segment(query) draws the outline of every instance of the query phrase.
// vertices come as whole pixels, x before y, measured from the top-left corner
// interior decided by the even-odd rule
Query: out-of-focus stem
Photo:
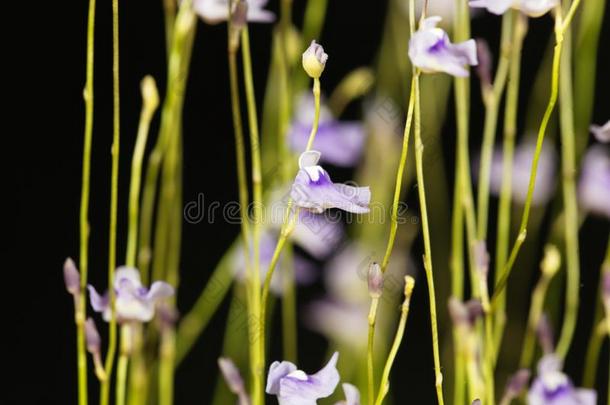
[[[511,46],[510,64],[505,108],[502,171],[502,179],[498,215],[495,270],[495,284],[501,276],[501,272],[504,268],[508,255],[510,232],[511,202],[513,159],[515,146],[517,119],[517,110],[519,98],[519,87],[522,43],[527,29],[527,21],[525,17],[516,11],[512,11],[515,15],[515,24]],[[504,291],[499,297],[498,306],[494,315],[494,350],[497,356],[502,338],[506,318],[505,309],[505,300],[506,294]]]
[[[492,302],[494,307],[500,293],[504,290],[513,265],[527,234],[527,229],[533,196],[537,172],[537,168],[546,131],[558,97],[560,63],[565,31],[569,26],[569,19],[562,23],[561,13],[561,9],[558,7],[555,24],[555,43],[553,58],[551,84],[551,92],[547,106],[538,131],[535,153],[532,164],[528,190],[525,202],[518,235],[507,262],[504,267],[502,275],[497,281]],[[581,0],[575,0],[570,9],[569,15],[573,15],[573,12],[577,7]]]
[[[557,344],[556,353],[562,360],[567,354],[573,338],[578,314],[580,269],[578,232],[579,226],[576,186],[575,181],[576,171],[575,136],[572,79],[572,39],[571,30],[567,30],[564,35],[565,39],[563,51],[561,56],[560,85],[560,119],[562,179],[562,186],[564,209],[564,235],[566,254],[567,286],[564,319],[560,336]]]
[[[478,196],[477,197],[477,239],[482,241],[487,239],[487,233],[490,179],[491,167],[498,116],[498,111],[508,75],[511,52],[510,50],[512,41],[513,21],[517,16],[512,12],[508,12],[504,14],[502,21],[502,29],[500,59],[491,91],[484,92],[484,99],[486,111],[485,118],[481,156],[479,168]]]
[[[375,397],[374,374],[374,336],[376,321],[377,310],[379,302],[379,298],[375,297],[372,298],[368,316],[368,329],[367,352],[367,374],[368,390],[367,388],[368,396],[368,404],[372,405]]]
[[[86,315],[86,302],[88,271],[89,226],[88,218],[90,191],[91,153],[93,126],[94,91],[93,87],[94,71],[94,46],[95,14],[96,0],[89,0],[88,11],[87,36],[86,82],[84,91],[85,111],[85,123],[83,149],[83,161],[79,226],[80,250],[79,257],[80,279],[79,293],[75,308],[77,334],[78,401],[79,405],[84,405],[88,404],[87,371],[87,358],[84,326]]]
[[[118,0],[112,0],[113,42],[113,130],[112,157],[111,191],[110,208],[109,244],[108,259],[108,287],[111,313],[111,317],[109,325],[109,341],[105,364],[105,371],[107,379],[102,382],[100,402],[101,405],[107,405],[109,400],[110,385],[117,343],[117,329],[116,310],[115,306],[116,296],[114,287],[114,273],[116,266],[117,213],[118,211],[118,191],[120,132],[120,95],[119,72],[119,7]]]
[[[252,249],[253,271],[249,276],[252,297],[251,301],[253,316],[260,322],[253,322],[252,328],[255,329],[251,333],[258,334],[258,336],[251,336],[250,342],[251,346],[252,400],[254,405],[261,404],[263,400],[263,380],[262,376],[264,365],[264,341],[258,337],[263,335],[263,330],[256,330],[264,328],[264,319],[261,315],[260,252],[260,241],[262,226],[262,187],[261,156],[259,140],[258,123],[253,81],[251,56],[248,27],[246,25],[241,31],[242,54],[250,136],[252,167],[253,199],[253,212]]]
[[[409,311],[411,295],[414,287],[414,279],[408,275],[405,279],[406,284],[405,289],[405,298],[401,307],[401,315],[395,337],[386,361],[383,371],[378,395],[374,405],[381,405],[389,389],[389,379],[392,366],[403,338]]]
[[[150,75],[143,79],[141,84],[142,94],[142,106],[135,148],[133,154],[132,161],[129,200],[129,221],[127,245],[126,264],[133,267],[136,265],[136,256],[138,232],[139,207],[140,197],[140,190],[142,170],[142,165],[150,124],[153,116],[158,106],[158,97],[154,80]]]

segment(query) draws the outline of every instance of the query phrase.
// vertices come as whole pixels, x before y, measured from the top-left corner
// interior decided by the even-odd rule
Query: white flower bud
[[[324,51],[323,47],[314,40],[312,40],[311,44],[303,54],[302,57],[302,63],[303,67],[306,72],[311,78],[318,79],[321,75],[324,70],[325,66],[328,56]]]

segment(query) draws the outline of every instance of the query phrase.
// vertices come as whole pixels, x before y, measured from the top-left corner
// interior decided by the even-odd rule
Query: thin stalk
[[[521,220],[518,236],[512,248],[511,253],[502,273],[496,284],[492,304],[495,306],[498,296],[504,289],[516,258],[527,234],[527,229],[533,196],[539,160],[544,139],[549,122],[557,101],[558,96],[560,63],[565,31],[569,26],[570,19],[562,24],[561,9],[558,7],[555,24],[555,39],[556,43],[554,49],[552,67],[551,88],[551,92],[548,103],[539,128],[538,132],[535,152],[532,165],[528,189]],[[578,6],[581,0],[575,0],[572,4],[568,15],[573,15],[574,11]]]
[[[482,241],[486,240],[487,235],[489,196],[491,166],[493,155],[494,143],[497,126],[499,107],[506,83],[509,70],[509,64],[511,53],[510,49],[513,37],[512,33],[514,24],[513,22],[516,17],[515,13],[508,12],[503,15],[502,23],[501,46],[500,57],[498,66],[491,90],[484,92],[484,101],[486,110],[479,173],[477,204],[477,239]]]
[[[156,92],[156,86],[152,77],[146,76],[141,83],[142,95],[143,100],[135,146],[132,159],[131,176],[129,198],[129,220],[127,246],[126,263],[129,266],[136,266],[136,256],[138,233],[139,205],[140,199],[140,191],[143,159],[151,121],[154,114],[158,106],[158,96]]]
[[[75,308],[76,313],[77,343],[78,394],[78,405],[87,405],[88,401],[87,364],[87,357],[84,324],[86,316],[86,297],[87,291],[88,269],[89,229],[88,217],[90,192],[91,152],[92,145],[94,94],[93,84],[94,74],[94,49],[95,15],[96,0],[89,0],[87,31],[87,45],[86,80],[84,96],[85,106],[85,122],[83,152],[83,161],[79,225],[80,249],[79,258],[80,280],[78,304]]]
[[[573,338],[578,314],[580,273],[578,232],[579,226],[576,185],[575,181],[576,171],[575,136],[572,78],[572,39],[571,30],[566,30],[565,35],[565,40],[563,52],[561,58],[560,85],[560,124],[562,164],[562,185],[564,208],[564,235],[566,254],[567,285],[564,320],[556,351],[559,357],[563,359],[567,354]]]
[[[390,231],[385,253],[382,261],[381,268],[382,273],[386,272],[395,241],[398,227],[398,208],[408,153],[408,149],[415,99],[415,82],[413,77],[411,85],[411,91],[403,137],[402,149],[396,176],[391,216]],[[368,390],[369,404],[372,404],[375,397],[374,382],[374,343],[375,329],[377,310],[377,300],[372,299],[369,315],[367,362]]]
[[[175,351],[175,333],[173,328],[169,328],[161,333],[161,341],[159,349],[160,354],[159,381],[159,405],[169,405],[173,404],[174,384],[174,377]]]
[[[264,319],[261,315],[260,272],[260,241],[262,226],[262,186],[261,159],[256,104],[253,81],[251,56],[248,27],[246,25],[241,31],[242,55],[248,112],[252,166],[253,200],[253,228],[252,232],[253,266],[253,272],[248,276],[251,284],[252,304],[252,311],[255,319],[264,325]],[[262,376],[264,365],[264,341],[256,336],[251,336],[250,343],[251,347],[252,399],[255,405],[261,404],[263,400],[263,380]],[[263,326],[258,326],[258,323],[254,323],[251,328],[255,329],[251,333],[263,335]]]
[[[109,325],[109,341],[105,364],[105,371],[107,379],[102,382],[100,400],[100,405],[107,405],[109,400],[111,378],[117,343],[116,295],[114,287],[114,273],[116,266],[117,213],[118,209],[118,194],[120,131],[120,94],[119,71],[119,7],[118,0],[112,0],[113,42],[113,129],[112,158],[111,191],[110,210],[109,243],[108,260],[108,285],[111,313],[111,317]]]
[[[517,124],[517,115],[519,96],[519,88],[521,64],[521,51],[524,37],[527,30],[527,19],[514,10],[516,22],[513,32],[507,93],[505,106],[502,172],[502,179],[498,213],[495,272],[494,285],[501,276],[501,272],[506,264],[508,254],[510,233],[511,205],[513,158],[514,154]],[[506,319],[505,306],[506,291],[500,294],[498,307],[494,316],[494,344],[496,356],[499,351]]]
[[[442,388],[442,382],[443,378],[441,370],[439,349],[435,294],[432,264],[432,256],[426,204],[426,199],[423,168],[423,156],[424,146],[421,139],[420,95],[419,92],[419,70],[414,73],[415,99],[415,116],[414,120],[415,152],[415,159],[422,225],[422,230],[424,242],[424,268],[428,285],[432,338],[433,352],[436,380],[435,382],[438,404],[443,405],[444,403]]]
[[[132,349],[132,342],[133,338],[132,334],[131,325],[127,324],[121,325],[121,348],[117,365],[116,392],[116,405],[125,405],[126,397],[126,392],[127,374],[129,363],[129,359]]]
[[[414,284],[414,280],[408,276],[406,278],[405,295],[405,299],[401,307],[401,315],[396,333],[384,367],[379,388],[379,392],[374,405],[381,405],[389,390],[389,379],[392,366],[403,338],[409,311],[411,295]]]
[[[531,302],[525,335],[519,363],[520,367],[525,368],[530,368],[534,356],[536,337],[536,331],[538,327],[540,319],[543,313],[543,309],[547,291],[554,274],[550,274],[543,272],[532,294]]]

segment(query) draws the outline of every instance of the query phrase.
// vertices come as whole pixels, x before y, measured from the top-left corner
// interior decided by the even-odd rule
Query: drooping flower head
[[[115,304],[117,320],[119,322],[148,322],[153,318],[155,311],[155,305],[160,300],[171,296],[175,293],[173,287],[167,283],[160,281],[153,282],[149,290],[141,284],[139,271],[135,268],[122,266],[115,271],[114,289],[116,296]],[[93,286],[89,286],[91,305],[96,312],[102,313],[104,320],[110,321],[111,317],[111,310],[109,297],[107,291],[104,296],[100,296]]]
[[[353,121],[342,122],[335,119],[326,105],[321,105],[318,130],[314,143],[315,149],[321,152],[321,161],[342,167],[354,166],[361,157],[364,146],[365,136],[365,130],[361,123]],[[305,150],[311,129],[315,111],[313,98],[311,94],[302,95],[297,104],[295,118],[291,126],[289,136],[290,145],[293,151],[300,153]]]
[[[302,55],[302,65],[304,70],[311,78],[318,79],[321,75],[325,68],[325,65],[328,59],[328,54],[324,53],[324,48],[313,39],[310,45]]]
[[[527,15],[534,18],[542,16],[559,4],[559,0],[471,0],[468,5],[475,8],[485,8],[490,12],[497,15],[502,15],[510,8],[518,10]]]
[[[531,386],[527,396],[529,405],[596,405],[596,391],[589,389],[579,389],[574,387],[568,376],[561,371],[562,363],[554,354],[547,354],[541,358],[538,364],[538,374]]]
[[[448,34],[442,29],[436,26],[441,21],[441,17],[434,16],[426,18],[422,21],[418,30],[413,35],[409,42],[409,56],[413,65],[417,67],[426,73],[431,73],[444,72],[454,76],[463,77],[469,76],[469,71],[464,67],[470,65],[478,65],[475,40],[471,39],[457,44],[452,44],[449,39]]]
[[[603,126],[593,125],[590,126],[590,130],[591,132],[598,141],[604,143],[609,143],[610,141],[610,120],[608,120]]]
[[[307,209],[316,213],[321,213],[325,210],[331,208],[338,208],[349,212],[358,213],[368,213],[371,195],[369,187],[357,187],[341,184],[336,184],[332,182],[329,175],[321,166],[317,165],[320,158],[320,152],[316,151],[303,152],[299,159],[299,171],[292,186],[290,194],[296,206]]]
[[[597,144],[589,148],[583,159],[581,173],[578,188],[578,193],[579,201],[583,209],[591,213],[604,216],[610,219],[610,151],[606,145]]]
[[[325,398],[331,395],[334,391],[340,379],[336,366],[339,354],[335,352],[327,364],[321,370],[314,374],[310,375],[301,370],[297,369],[296,365],[288,361],[274,362],[270,366],[267,380],[266,393],[277,396],[279,405],[316,405],[316,400],[320,398]]]
[[[208,24],[218,24],[222,22],[227,21],[228,17],[229,5],[228,0],[193,0],[193,8],[196,14]],[[265,9],[264,8],[269,0],[248,0],[247,3],[248,4],[246,17],[248,22],[259,23],[270,23],[275,21],[275,14]]]

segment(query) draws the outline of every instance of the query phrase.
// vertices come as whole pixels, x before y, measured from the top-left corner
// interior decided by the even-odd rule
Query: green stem
[[[140,191],[142,172],[142,166],[147,139],[152,118],[158,106],[158,95],[156,95],[156,88],[152,77],[148,76],[143,79],[141,84],[142,90],[142,107],[135,148],[133,154],[129,198],[129,221],[127,247],[126,262],[128,266],[136,266],[136,256],[138,232],[139,207],[140,197]],[[154,89],[155,95],[147,95],[144,90],[144,86],[150,86],[150,92]]]
[[[113,126],[112,161],[111,188],[109,239],[108,262],[108,288],[110,301],[111,315],[109,326],[109,341],[105,364],[105,371],[107,379],[102,382],[100,401],[101,405],[107,405],[109,400],[110,386],[111,378],[117,343],[116,295],[114,287],[114,273],[116,266],[117,213],[118,209],[118,194],[120,131],[120,94],[119,71],[119,7],[118,0],[112,0],[113,42]]]
[[[379,302],[379,298],[372,298],[368,318],[368,333],[367,356],[367,363],[368,401],[369,405],[372,405],[375,397],[374,376],[374,336],[377,311]],[[384,386],[380,386],[381,389]]]
[[[556,351],[559,357],[564,359],[567,354],[573,338],[578,314],[580,274],[578,230],[579,226],[576,187],[575,181],[576,171],[575,138],[572,79],[572,39],[571,30],[566,30],[564,48],[561,56],[560,87],[560,124],[562,164],[562,185],[564,208],[564,235],[566,254],[567,287],[563,327],[557,345]]]
[[[93,83],[94,75],[94,50],[95,14],[96,0],[89,0],[87,30],[87,50],[85,94],[85,122],[83,152],[83,161],[79,225],[80,249],[79,258],[80,280],[78,304],[75,308],[76,313],[77,343],[78,394],[78,405],[84,405],[88,404],[87,369],[87,358],[84,325],[86,314],[86,302],[88,271],[89,226],[88,218],[90,191],[92,135],[93,131],[94,93]]]
[[[248,111],[252,165],[253,201],[253,241],[252,245],[253,255],[253,272],[248,276],[251,284],[252,310],[254,318],[264,325],[264,319],[261,315],[260,272],[260,241],[262,226],[262,184],[261,161],[256,104],[253,81],[251,56],[248,27],[246,25],[241,32],[242,48],[242,55],[244,71],[244,78]],[[251,327],[253,334],[250,339],[251,351],[252,394],[252,400],[255,405],[263,403],[263,391],[264,341],[254,334],[262,335],[264,326],[260,327],[256,321]]]
[[[175,356],[175,333],[173,329],[169,328],[161,333],[161,341],[159,349],[160,353],[159,382],[159,405],[169,405],[173,404],[174,384],[174,365],[176,361]]]
[[[401,315],[396,333],[382,373],[382,377],[380,382],[379,391],[374,405],[381,405],[389,390],[389,379],[392,366],[403,338],[409,311],[411,295],[414,284],[414,280],[408,276],[406,278],[408,284],[405,289],[405,299],[401,307]]]
[[[435,382],[438,404],[443,405],[444,403],[442,388],[442,382],[443,378],[441,370],[439,349],[435,294],[432,264],[432,256],[427,211],[423,167],[423,156],[424,146],[421,139],[420,95],[419,92],[419,70],[414,73],[415,99],[415,112],[414,125],[415,147],[415,156],[418,190],[420,205],[423,237],[424,241],[424,268],[428,285],[432,338],[433,353],[435,369]]]
[[[129,358],[132,347],[131,347],[133,336],[132,337],[131,325],[125,324],[121,326],[121,348],[117,365],[116,390],[116,405],[125,405],[126,397],[126,392],[127,374],[129,362]]]
[[[477,203],[477,239],[482,241],[486,240],[487,236],[488,213],[491,166],[493,156],[494,140],[496,132],[498,117],[498,111],[509,71],[510,49],[512,41],[513,21],[516,16],[513,12],[508,12],[503,15],[502,24],[501,49],[499,63],[491,91],[484,91],[484,101],[486,110],[481,155],[479,170],[479,177]]]
[[[555,28],[555,39],[556,43],[554,49],[552,67],[551,88],[551,92],[547,106],[538,131],[535,153],[532,164],[527,196],[525,202],[518,235],[508,260],[502,272],[502,276],[497,280],[492,302],[495,306],[499,294],[503,291],[506,286],[507,281],[519,251],[527,235],[527,229],[533,196],[539,160],[546,131],[558,97],[560,63],[565,31],[569,25],[562,23],[560,9],[558,9],[559,13],[556,17]],[[575,0],[572,4],[569,14],[573,15],[573,12],[580,2],[580,0]]]
[[[519,92],[521,56],[522,43],[527,29],[527,21],[525,17],[515,11],[515,26],[513,32],[507,93],[505,107],[501,189],[498,213],[495,272],[495,283],[502,276],[501,272],[506,264],[509,246],[511,209],[513,158],[515,146]],[[506,319],[505,306],[506,292],[500,294],[498,307],[494,316],[494,344],[496,356],[499,351]]]

